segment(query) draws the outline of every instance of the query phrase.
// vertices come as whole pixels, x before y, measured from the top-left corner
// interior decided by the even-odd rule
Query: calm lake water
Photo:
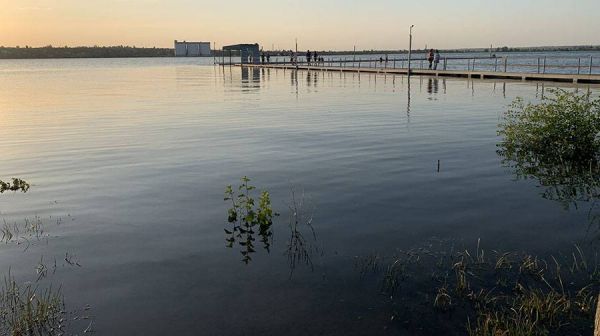
[[[0,195],[0,217],[9,223],[39,216],[48,235],[30,245],[1,244],[0,272],[5,275],[10,271],[20,281],[36,281],[35,266],[41,261],[59,266],[39,284],[61,286],[69,310],[86,310],[96,332],[103,335],[302,335],[427,334],[430,326],[414,321],[390,321],[386,298],[379,294],[376,279],[364,279],[355,268],[355,257],[375,253],[388,254],[424,245],[433,238],[457,240],[474,247],[479,239],[486,249],[523,250],[544,255],[578,244],[593,247],[596,230],[589,227],[589,205],[566,208],[559,202],[542,198],[542,190],[535,180],[517,180],[496,152],[499,139],[496,132],[501,115],[516,96],[533,102],[546,95],[553,84],[428,78],[339,73],[299,72],[212,67],[193,59],[118,59],[110,60],[41,60],[0,62],[0,178],[20,177],[33,184],[29,192]],[[269,191],[276,211],[272,251],[257,250],[248,266],[241,262],[239,248],[224,247],[228,204],[222,200],[225,185],[236,184],[246,174],[259,189]],[[311,216],[316,239],[311,236],[313,268],[301,263],[291,272],[286,248],[289,237],[288,220],[292,189],[305,203],[304,211]],[[598,87],[578,86],[578,90],[599,95]],[[66,255],[81,266],[64,262]]]

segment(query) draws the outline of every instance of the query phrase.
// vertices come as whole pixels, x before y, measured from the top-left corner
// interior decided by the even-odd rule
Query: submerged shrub
[[[589,94],[580,94],[554,89],[551,96],[543,99],[539,104],[526,103],[520,98],[516,99],[505,114],[498,133],[502,137],[497,153],[504,158],[504,163],[513,168],[518,178],[533,178],[546,188],[543,194],[545,198],[561,201],[566,207],[579,201],[590,201],[600,197],[600,99],[592,99]]]

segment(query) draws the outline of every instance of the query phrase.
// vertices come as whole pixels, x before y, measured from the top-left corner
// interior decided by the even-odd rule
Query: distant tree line
[[[174,53],[172,48],[141,48],[133,46],[116,46],[102,47],[98,46],[88,47],[55,47],[50,45],[45,47],[31,47],[27,46],[21,47],[4,47],[0,46],[0,59],[33,59],[56,58],[115,58],[138,57],[172,57]]]
[[[44,47],[32,47],[28,46],[20,47],[8,47],[0,46],[0,59],[32,59],[55,58],[116,58],[139,57],[174,57],[174,50],[171,48],[141,48],[133,46],[113,46],[103,47],[99,46],[87,47],[57,47],[49,45]],[[506,46],[502,47],[492,48],[491,52],[532,52],[553,51],[600,51],[600,46],[591,46],[559,46],[537,47],[510,47]],[[366,50],[356,51],[351,50],[347,51],[335,50],[322,51],[316,50],[322,55],[345,55],[354,54],[358,55],[381,54],[391,54],[408,53],[408,50],[373,50]],[[464,48],[462,49],[439,49],[445,53],[490,52],[489,48]],[[265,51],[273,55],[288,55],[292,50],[277,50],[275,51]],[[224,53],[220,50],[213,50],[215,57],[230,57],[229,51]],[[427,49],[413,49],[413,53],[422,53],[427,52]],[[239,52],[233,51],[230,55],[234,57],[239,56]],[[302,54],[306,51],[297,51]]]

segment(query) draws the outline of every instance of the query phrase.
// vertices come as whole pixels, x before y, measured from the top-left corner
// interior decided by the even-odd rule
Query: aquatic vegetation
[[[593,315],[595,311],[600,283],[597,277],[598,261],[595,249],[591,247],[587,251],[576,244],[571,251],[546,258],[526,253],[494,251],[486,254],[479,241],[474,251],[467,248],[447,250],[444,246],[413,249],[403,252],[392,258],[369,256],[358,260],[356,264],[361,272],[376,274],[380,273],[382,286],[388,290],[380,292],[389,297],[391,306],[402,306],[409,302],[411,307],[405,309],[404,313],[394,312],[394,316],[402,316],[403,320],[428,315],[445,324],[471,335],[533,335],[582,334],[589,333],[593,328]],[[431,306],[431,311],[416,308]]]
[[[270,251],[273,233],[272,234],[273,217],[278,215],[273,212],[269,193],[264,191],[260,194],[257,206],[252,194],[256,187],[249,184],[250,179],[245,176],[241,179],[241,183],[236,190],[230,185],[226,187],[224,201],[231,201],[231,207],[228,211],[228,223],[232,226],[224,230],[227,236],[226,240],[228,248],[232,248],[236,242],[241,246],[242,262],[247,263],[251,261],[251,254],[256,252],[254,242],[256,233],[260,238],[265,250]]]
[[[5,182],[1,180],[0,181],[0,193],[2,193],[6,191],[17,191],[26,192],[30,189],[30,184],[23,180],[18,178],[14,178],[13,177],[12,182]]]
[[[38,216],[34,216],[32,219],[27,217],[21,222],[8,223],[4,218],[2,226],[0,229],[0,242],[9,243],[13,242],[19,245],[25,243],[28,247],[33,242],[42,240],[49,237],[45,230],[45,226],[42,218]]]
[[[446,284],[444,284],[444,285],[439,288],[438,288],[433,305],[436,308],[445,311],[450,309],[452,305],[452,298],[448,292],[448,289]]]
[[[512,157],[527,157],[541,161],[548,160],[565,162],[576,161],[587,161],[598,158],[600,147],[600,140],[597,136],[600,131],[600,99],[593,100],[588,94],[578,94],[556,89],[552,91],[553,95],[544,98],[540,104],[525,104],[521,98],[517,98],[505,114],[499,133],[504,138],[501,145],[506,153]]]
[[[293,188],[291,194],[291,203],[289,207],[290,214],[289,219],[290,239],[289,237],[286,253],[290,267],[290,277],[299,264],[304,264],[308,266],[313,270],[313,266],[312,255],[316,252],[318,252],[318,248],[313,244],[317,239],[316,233],[312,225],[313,218],[312,213],[307,211],[305,203],[304,193],[297,199],[295,191]],[[307,238],[305,233],[308,229],[311,238]]]
[[[9,274],[0,293],[0,335],[63,335],[64,333],[66,318],[64,303],[60,290],[55,290],[51,287],[43,290],[30,284],[20,285]]]
[[[515,175],[519,178],[535,178],[544,188],[543,197],[561,202],[567,207],[581,201],[593,201],[600,198],[600,99],[592,99],[589,94],[579,94],[555,89],[550,96],[543,99],[539,104],[526,103],[520,98],[516,99],[504,116],[498,132],[502,139],[498,146],[498,154],[504,158],[503,162],[514,169]]]

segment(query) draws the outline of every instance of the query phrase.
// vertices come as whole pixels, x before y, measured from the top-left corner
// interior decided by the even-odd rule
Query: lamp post
[[[408,62],[408,74],[410,77],[411,71],[411,62],[412,44],[412,30],[414,26],[415,25],[411,25],[410,27],[409,36],[409,43]]]

